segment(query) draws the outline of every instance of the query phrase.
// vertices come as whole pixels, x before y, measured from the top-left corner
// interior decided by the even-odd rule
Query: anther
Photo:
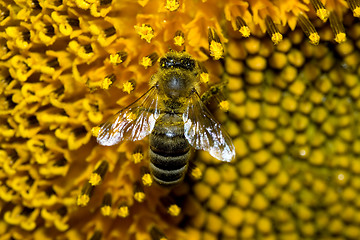
[[[209,82],[210,77],[208,71],[204,65],[205,64],[199,63],[198,64],[200,72],[200,81],[206,84]]]
[[[202,177],[202,172],[199,167],[195,166],[194,167],[190,169],[190,176],[195,180],[200,180]]]
[[[179,216],[180,212],[181,214],[181,209],[172,198],[168,197],[164,197],[160,199],[160,200],[162,204],[166,209],[168,214],[172,216]]]
[[[224,49],[219,37],[215,30],[213,28],[209,28],[208,33],[208,37],[210,56],[211,56],[216,60],[218,60],[223,57],[224,53]]]
[[[236,17],[236,23],[235,21],[236,27],[236,31],[239,31],[242,35],[244,37],[249,37],[250,35],[250,30],[243,18],[242,18],[239,16]]]
[[[64,158],[62,158],[58,160],[54,163],[54,167],[55,166],[61,167],[66,165],[67,164],[67,160]]]
[[[184,33],[180,30],[177,30],[174,37],[174,43],[175,45],[182,46],[185,42],[185,37]]]
[[[126,60],[128,55],[127,52],[123,51],[119,51],[119,52],[110,55],[110,61],[113,65],[117,65],[122,63]]]
[[[130,79],[130,80],[125,82],[124,84],[123,82],[123,91],[129,94],[135,89],[135,87],[136,83],[134,79]]]
[[[271,18],[272,17],[267,16],[265,19],[265,22],[267,30],[268,33],[271,38],[271,39],[275,45],[276,45],[282,41],[283,37],[282,35]]]
[[[142,65],[146,68],[154,65],[158,59],[159,58],[157,53],[154,52],[147,56],[143,57],[140,63]]]
[[[152,177],[148,168],[144,166],[142,166],[141,169],[141,176],[142,184],[145,186],[151,186],[153,182],[153,181]]]
[[[142,152],[142,150],[139,146],[132,155],[132,161],[136,164],[140,163],[143,160],[144,156]]]
[[[108,162],[104,160],[100,164],[93,172],[90,177],[89,182],[92,186],[94,186],[99,185],[104,178],[105,175],[108,169]]]
[[[49,186],[51,187],[49,187],[46,189],[45,190],[45,194],[49,197],[54,196],[52,195],[56,195],[56,193],[53,188],[54,187]]]
[[[93,52],[93,50],[91,44],[86,44],[88,45],[84,45],[83,47],[85,51],[86,54]]]
[[[100,6],[108,5],[112,3],[112,0],[100,0]]]
[[[104,89],[109,89],[116,80],[116,78],[115,74],[111,74],[107,76],[106,76],[102,82],[101,84],[101,88]]]
[[[102,232],[97,230],[97,232],[96,230],[90,239],[91,240],[100,240],[102,236]]]
[[[30,35],[31,37],[30,31],[23,31],[22,33],[22,37],[24,41],[29,42],[30,42]]]
[[[32,0],[32,8],[34,9],[41,10],[42,9],[41,5],[40,5],[38,0]]]
[[[52,25],[49,25],[45,26],[46,33],[45,34],[50,37],[51,37],[55,35],[55,31],[53,26]]]
[[[109,216],[111,212],[112,198],[112,197],[111,193],[106,193],[103,198],[101,209],[101,211],[102,215],[107,216]]]
[[[347,0],[348,4],[350,8],[353,12],[353,16],[356,17],[360,17],[360,1],[358,0]]]
[[[165,8],[170,11],[176,11],[178,9],[180,5],[178,0],[166,0]]]
[[[329,21],[330,19],[330,26],[332,29],[335,36],[335,39],[334,39],[337,43],[341,43],[346,41],[346,36],[345,29],[343,25],[340,21],[338,17],[335,12],[330,12]]]
[[[327,20],[329,17],[329,13],[326,9],[322,2],[319,0],[311,0],[311,4],[312,4],[315,10],[317,15],[323,22],[327,21]]]
[[[127,217],[128,215],[129,217],[129,208],[125,202],[124,202],[122,203],[121,203],[118,209],[118,216],[119,216],[123,218]]]
[[[112,26],[113,27],[110,27],[104,30],[105,36],[105,37],[109,37],[114,35],[116,33],[116,29]]]
[[[157,227],[153,226],[150,230],[150,235],[152,240],[166,240],[168,239]]]
[[[90,200],[91,196],[93,192],[94,187],[88,182],[86,182],[83,187],[80,195],[78,196],[77,201],[77,205],[80,206],[86,206]]]
[[[59,63],[58,59],[57,58],[53,58],[55,59],[52,59],[47,62],[47,66],[53,68],[58,68],[60,66]]]
[[[138,202],[143,202],[145,199],[145,195],[142,185],[141,186],[140,182],[136,182],[134,186],[134,199]]]
[[[73,27],[78,27],[80,26],[80,22],[79,19],[75,18],[69,18],[69,17],[66,19],[68,24]]]
[[[152,27],[150,25],[146,24],[142,24],[141,26],[134,26],[136,32],[140,35],[141,39],[143,39],[150,43],[152,38],[154,37],[154,31]]]
[[[66,215],[68,212],[67,208],[64,206],[63,206],[58,209],[57,210],[57,214],[58,212],[59,216],[63,217],[66,216]]]
[[[76,137],[80,137],[86,134],[87,134],[87,129],[83,126],[82,126],[75,128],[73,131],[73,132],[75,136]]]
[[[9,15],[10,17],[10,11],[8,9],[4,8],[1,6],[0,7],[0,21],[2,21],[8,17]]]
[[[320,40],[320,37],[315,28],[308,18],[305,15],[301,14],[300,14],[298,18],[298,19],[300,26],[308,38],[309,38],[310,42],[311,43],[317,46]]]

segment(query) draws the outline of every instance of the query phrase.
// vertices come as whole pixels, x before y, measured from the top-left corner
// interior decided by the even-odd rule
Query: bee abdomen
[[[189,151],[183,155],[178,156],[166,157],[157,154],[150,150],[150,157],[151,161],[149,166],[155,181],[162,185],[169,186],[176,184],[182,181],[187,170],[188,164],[188,160],[190,156],[190,151]]]
[[[188,162],[191,154],[190,149],[190,145],[184,135],[184,127],[181,117],[175,114],[165,114],[156,123],[152,133],[150,135],[150,169],[154,178],[159,184],[169,186],[180,182],[184,177],[187,170]]]

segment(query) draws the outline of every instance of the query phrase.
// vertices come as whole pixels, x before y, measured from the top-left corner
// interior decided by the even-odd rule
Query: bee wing
[[[107,146],[111,146],[116,144],[124,140],[128,140],[135,141],[140,140],[150,134],[154,127],[156,120],[159,116],[160,112],[158,105],[159,103],[159,99],[156,87],[152,87],[142,96],[133,103],[124,109],[115,114],[115,115],[106,122],[104,124],[100,125],[100,129],[97,138],[97,142],[102,145]]]
[[[235,158],[235,150],[234,146],[230,137],[223,128],[220,123],[217,122],[209,111],[206,107],[202,102],[196,91],[191,96],[188,102],[187,108],[183,115],[184,127],[184,133],[186,138],[189,142],[195,149],[208,151],[212,156],[222,161],[229,162]]]

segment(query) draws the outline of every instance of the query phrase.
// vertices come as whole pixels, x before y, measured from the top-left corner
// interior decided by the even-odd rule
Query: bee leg
[[[208,90],[201,95],[201,100],[204,104],[208,103],[211,98],[215,96],[215,100],[220,104],[221,102],[225,100],[224,91],[224,90],[227,85],[228,81],[223,81],[210,87],[209,90]]]

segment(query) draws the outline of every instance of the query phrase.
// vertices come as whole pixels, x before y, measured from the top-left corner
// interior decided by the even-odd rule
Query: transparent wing
[[[195,149],[208,151],[212,156],[222,161],[229,162],[235,158],[235,150],[234,146],[230,137],[223,128],[214,118],[207,108],[202,102],[198,94],[194,91],[190,98],[188,103],[187,108],[183,115],[185,137],[189,142]]]
[[[133,103],[124,109],[117,113],[106,122],[104,124],[100,125],[100,129],[97,138],[97,142],[102,145],[107,146],[115,145],[121,141],[125,140],[129,140],[134,141],[140,140],[150,134],[154,127],[156,120],[159,116],[160,112],[158,105],[159,103],[159,99],[156,87],[152,87],[142,96]]]

